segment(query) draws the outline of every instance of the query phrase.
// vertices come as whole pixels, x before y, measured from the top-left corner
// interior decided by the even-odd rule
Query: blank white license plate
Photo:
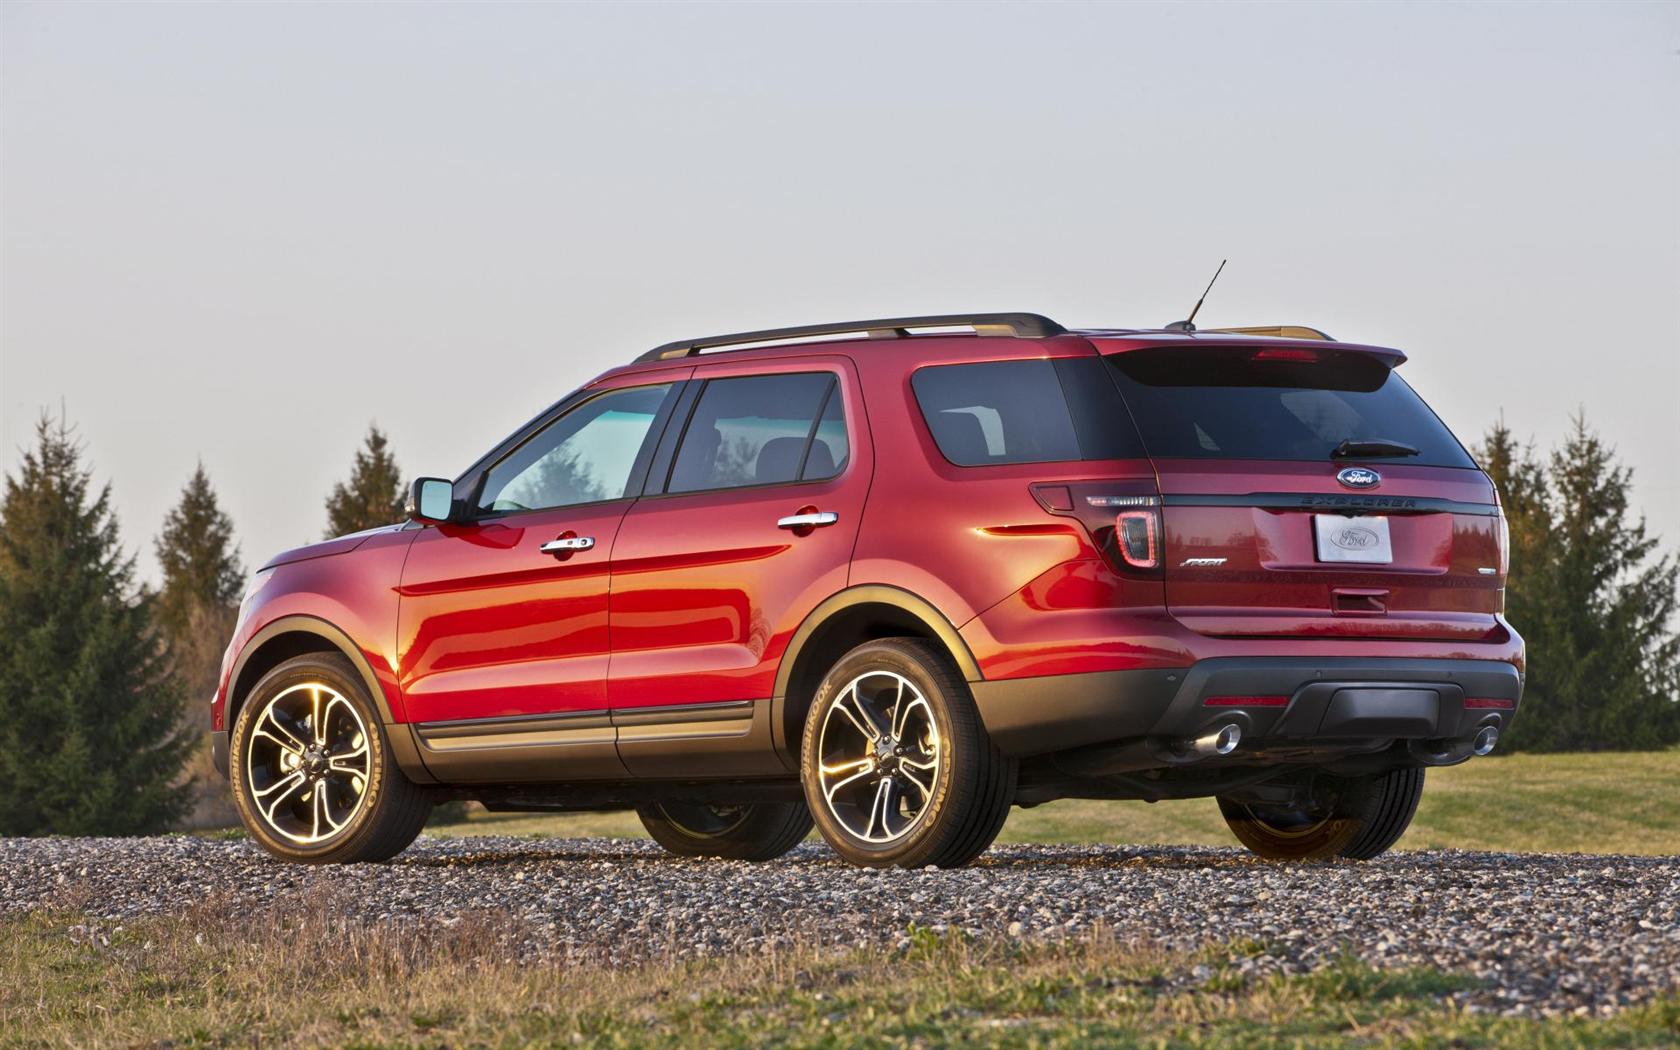
[[[1352,517],[1330,514],[1315,514],[1314,519],[1317,558],[1320,562],[1339,563],[1366,563],[1389,564],[1394,560],[1388,518],[1380,516],[1360,516]]]

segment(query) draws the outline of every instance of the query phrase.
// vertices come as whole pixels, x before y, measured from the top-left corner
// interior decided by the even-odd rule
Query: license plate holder
[[[1332,514],[1314,514],[1314,525],[1317,559],[1325,563],[1390,564],[1394,561],[1388,517],[1384,516],[1347,516]]]

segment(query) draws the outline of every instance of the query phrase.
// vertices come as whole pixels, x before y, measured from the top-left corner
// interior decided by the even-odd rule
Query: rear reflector
[[[1254,707],[1271,708],[1287,706],[1290,697],[1282,695],[1256,695],[1250,696],[1235,695],[1231,696],[1215,696],[1204,699],[1204,706],[1219,707]]]
[[[1512,710],[1516,705],[1515,700],[1499,698],[1465,698],[1463,708],[1479,710],[1489,709],[1500,710]]]

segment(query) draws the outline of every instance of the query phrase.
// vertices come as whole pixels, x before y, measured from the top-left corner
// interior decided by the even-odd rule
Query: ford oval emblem
[[[1381,476],[1377,471],[1362,467],[1348,467],[1339,471],[1336,476],[1337,480],[1346,487],[1364,489],[1377,486],[1381,481]]]
[[[1377,547],[1381,541],[1379,535],[1371,529],[1359,526],[1349,526],[1333,531],[1328,537],[1330,542],[1336,546],[1348,551],[1365,551]]]

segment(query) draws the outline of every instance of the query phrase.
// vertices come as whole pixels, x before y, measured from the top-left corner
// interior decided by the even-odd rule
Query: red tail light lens
[[[1122,511],[1118,516],[1116,524],[1118,545],[1121,555],[1128,565],[1141,569],[1154,569],[1160,566],[1159,519],[1155,509]]]
[[[1203,702],[1205,707],[1243,707],[1274,708],[1287,706],[1290,697],[1283,695],[1233,695],[1207,697]]]

